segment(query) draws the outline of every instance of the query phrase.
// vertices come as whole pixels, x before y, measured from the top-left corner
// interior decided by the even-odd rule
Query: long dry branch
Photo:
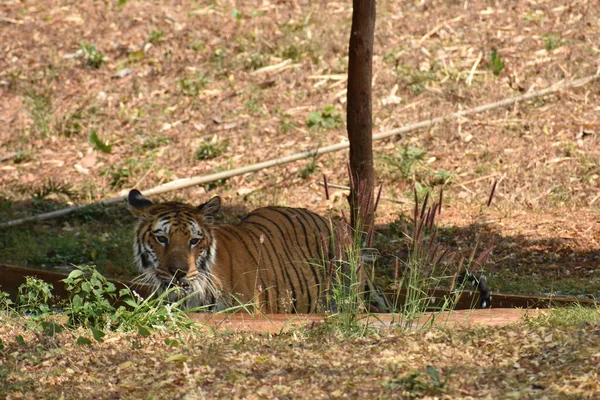
[[[311,150],[223,172],[202,176],[179,179],[144,191],[144,195],[155,195],[196,185],[208,183],[273,167],[312,157],[345,149],[349,147],[349,143],[345,142]],[[562,89],[582,86],[600,77],[600,69],[593,75],[570,81],[562,81],[547,88],[476,107],[468,110],[461,111],[412,124],[406,125],[400,128],[390,130],[373,135],[373,140],[379,140],[421,129],[446,121],[491,110],[497,108],[512,105],[519,102],[553,93]],[[0,229],[20,225],[27,222],[46,220],[62,216],[92,206],[106,206],[125,201],[126,195],[102,200],[96,202],[72,207],[0,223]]]

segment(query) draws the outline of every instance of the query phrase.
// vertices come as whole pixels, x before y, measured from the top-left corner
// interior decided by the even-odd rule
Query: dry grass
[[[245,398],[249,399],[296,398],[328,399],[335,398],[431,398],[456,399],[467,398],[572,399],[595,398],[600,394],[598,370],[600,339],[600,328],[597,324],[558,326],[523,324],[500,327],[445,330],[435,329],[426,333],[399,334],[392,331],[357,339],[341,339],[309,331],[278,335],[197,333],[174,335],[156,333],[147,339],[134,334],[111,333],[102,342],[83,347],[75,344],[76,330],[50,338],[37,335],[11,320],[0,325],[0,339],[5,346],[1,353],[4,361],[0,369],[0,393],[8,399],[137,399],[141,398],[188,399],[217,399]],[[426,374],[428,364],[437,371],[441,385]],[[15,339],[19,334],[22,338],[20,345]]]

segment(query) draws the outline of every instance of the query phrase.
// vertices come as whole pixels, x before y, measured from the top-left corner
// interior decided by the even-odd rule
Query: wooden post
[[[371,95],[373,46],[376,10],[376,0],[353,0],[353,6],[352,23],[349,46],[348,86],[347,97],[347,127],[350,145],[350,171],[352,183],[352,189],[349,198],[351,210],[351,222],[354,229],[365,231],[373,224],[373,210],[374,176],[372,142],[372,102]]]

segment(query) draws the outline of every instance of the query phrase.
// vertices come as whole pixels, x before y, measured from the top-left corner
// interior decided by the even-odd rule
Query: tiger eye
[[[167,245],[169,241],[167,237],[165,236],[159,235],[161,236],[155,236],[156,241],[160,244],[164,246],[166,246]]]

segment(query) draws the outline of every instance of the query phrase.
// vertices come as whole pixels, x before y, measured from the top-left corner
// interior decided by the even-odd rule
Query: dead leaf
[[[84,168],[90,168],[94,166],[96,162],[97,158],[97,154],[94,150],[82,158],[79,164],[80,165]]]
[[[165,360],[165,362],[169,363],[172,362],[186,362],[188,359],[188,357],[182,354],[176,354],[172,355]]]

